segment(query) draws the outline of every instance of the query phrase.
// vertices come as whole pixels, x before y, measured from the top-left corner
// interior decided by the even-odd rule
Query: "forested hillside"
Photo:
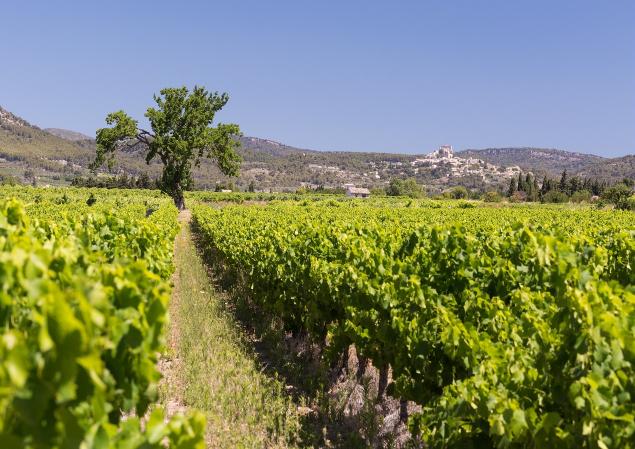
[[[511,172],[505,172],[505,167],[515,167],[541,175],[557,176],[565,169],[571,174],[616,181],[626,177],[635,178],[634,156],[612,159],[551,149],[523,148],[506,148],[462,151],[455,154],[454,159],[429,160],[423,155],[341,151],[318,151],[294,147],[270,140],[253,137],[239,137],[242,146],[238,151],[243,159],[240,175],[233,179],[223,176],[215,165],[205,160],[194,170],[193,177],[197,189],[214,189],[217,185],[246,189],[250,185],[259,190],[294,190],[301,186],[314,187],[320,186],[335,187],[348,183],[369,187],[385,187],[392,178],[412,178],[432,191],[440,191],[448,187],[459,185],[478,190],[501,188],[507,184]],[[0,175],[22,182],[44,185],[68,185],[76,178],[92,177],[88,167],[95,157],[95,140],[75,131],[53,128],[41,129],[0,107]],[[106,177],[114,175],[154,179],[160,175],[160,166],[156,163],[146,164],[141,146],[125,149],[117,155],[116,162],[111,173],[102,171],[99,176]]]
[[[635,179],[635,155],[627,155],[627,156],[605,160],[595,163],[581,170],[580,172],[581,176],[605,179],[620,179],[624,177],[632,179]]]
[[[602,164],[608,159],[595,155],[572,152],[555,149],[524,147],[519,148],[502,148],[470,149],[460,152],[458,156],[475,157],[497,165],[506,166],[518,166],[524,171],[531,171],[539,175],[558,175],[565,169],[570,173],[575,174],[595,164]]]

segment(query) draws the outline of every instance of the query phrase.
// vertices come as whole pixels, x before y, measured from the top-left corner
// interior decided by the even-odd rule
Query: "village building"
[[[360,188],[349,185],[346,185],[346,195],[350,197],[366,198],[370,196],[370,192],[369,189],[365,188]]]

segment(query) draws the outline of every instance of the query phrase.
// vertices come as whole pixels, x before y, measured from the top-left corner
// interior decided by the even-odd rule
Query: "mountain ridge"
[[[551,148],[525,147],[512,147],[506,148],[467,149],[462,151],[458,154],[466,156],[477,157],[493,164],[504,166],[515,165],[526,171],[531,171],[537,174],[554,176],[560,174],[565,168],[568,172],[576,173],[596,163],[608,160],[607,158],[593,154],[588,154],[568,151]]]
[[[600,156],[535,147],[470,149],[454,153],[448,157],[430,156],[437,153],[421,154],[378,153],[374,152],[321,151],[294,147],[275,140],[241,135],[239,152],[244,161],[239,178],[232,181],[243,189],[252,182],[261,189],[292,190],[301,186],[340,186],[348,182],[369,187],[384,186],[393,178],[413,178],[437,192],[456,184],[475,189],[502,188],[511,175],[521,170],[554,177],[565,168],[571,175],[584,174],[615,180],[634,175],[633,164],[635,156],[608,159]],[[35,177],[48,184],[68,184],[73,178],[91,176],[88,167],[95,154],[95,141],[82,133],[60,128],[40,128],[0,107],[0,175],[7,174],[25,178],[24,173],[35,171]],[[138,176],[144,173],[152,177],[159,177],[161,168],[157,162],[146,165],[141,147],[118,153],[114,173]],[[204,160],[194,171],[195,186],[202,189],[213,188],[217,182],[228,183],[230,179],[223,176],[211,161]]]
[[[75,131],[66,129],[58,128],[44,128],[43,130],[58,137],[68,140],[73,141],[94,140],[94,138],[88,136],[82,133]]]

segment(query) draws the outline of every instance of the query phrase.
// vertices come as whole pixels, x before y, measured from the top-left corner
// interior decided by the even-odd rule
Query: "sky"
[[[547,147],[611,156],[635,154],[635,0],[533,0],[357,1],[353,0],[233,1],[16,1],[0,0],[0,105],[39,126],[66,128],[93,135],[109,112],[123,109],[144,124],[143,114],[160,88],[197,85],[229,94],[231,100],[217,116],[218,121],[238,123],[245,135],[272,139],[294,146],[311,149],[423,153],[449,143],[457,149],[517,146]]]

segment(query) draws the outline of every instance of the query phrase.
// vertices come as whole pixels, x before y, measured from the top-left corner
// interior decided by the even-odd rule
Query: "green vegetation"
[[[583,189],[578,191],[574,192],[569,199],[571,203],[579,203],[590,202],[592,197],[592,193],[588,190]]]
[[[627,210],[633,210],[632,206],[635,202],[632,198],[634,193],[633,187],[635,183],[632,179],[624,178],[621,183],[611,184],[607,182],[589,178],[571,177],[564,169],[559,180],[550,179],[545,176],[540,186],[536,177],[528,173],[524,177],[521,172],[517,177],[511,178],[507,191],[507,196],[510,202],[535,202],[540,201],[544,203],[563,203],[570,202],[574,203],[589,202],[597,199],[601,195],[603,199],[612,204],[618,209]]]
[[[99,188],[106,188],[110,189],[114,188],[121,189],[150,189],[154,190],[159,189],[159,185],[160,183],[158,179],[151,180],[145,171],[138,176],[130,176],[124,172],[117,176],[106,176],[96,177],[92,176],[88,177],[76,176],[71,180],[71,186],[76,187]]]
[[[633,190],[633,182],[627,182],[623,183],[617,184],[605,190],[602,195],[602,198],[615,205],[616,208],[624,210],[635,210],[635,200],[633,197],[634,192]]]
[[[241,173],[233,182],[238,190],[246,191],[252,183],[255,191],[278,191],[293,192],[302,185],[338,188],[345,182],[352,182],[359,186],[384,189],[387,181],[394,178],[405,179],[414,178],[419,185],[425,185],[429,195],[437,194],[457,185],[461,185],[474,192],[483,193],[489,190],[507,191],[503,181],[484,181],[479,174],[451,176],[451,167],[444,163],[434,167],[415,167],[411,163],[420,156],[384,153],[316,151],[292,147],[281,143],[259,138],[237,136],[241,146],[235,151],[242,158]],[[55,135],[38,128],[0,108],[0,175],[12,175],[24,183],[32,183],[23,176],[26,170],[31,170],[38,185],[68,185],[76,178],[76,185],[97,186],[104,184],[117,187],[106,173],[100,173],[91,181],[88,167],[95,157],[96,146],[94,140],[67,140],[58,136],[69,136],[69,132],[59,132]],[[539,178],[557,176],[565,169],[574,177],[596,179],[602,182],[618,182],[624,178],[635,179],[635,156],[610,159],[561,151],[523,148],[519,149],[494,149],[456,153],[457,157],[473,156],[503,166],[518,165],[524,170],[537,174]],[[157,158],[146,164],[147,148],[142,144],[137,144],[117,153],[112,170],[118,176],[123,173],[132,178],[147,176],[153,181],[162,177],[163,165]],[[217,182],[227,183],[232,179],[224,174],[212,160],[201,158],[199,166],[192,166],[191,175],[194,189],[213,190]]]
[[[152,132],[138,128],[138,123],[121,110],[107,115],[106,122],[113,127],[98,129],[96,139],[97,149],[96,158],[90,168],[97,169],[105,163],[111,168],[114,163],[114,153],[123,147],[144,144],[145,159],[148,164],[155,158],[159,159],[163,166],[162,176],[158,184],[161,190],[172,197],[178,209],[185,209],[184,191],[192,189],[192,167],[200,165],[201,158],[212,159],[224,175],[236,176],[240,165],[240,158],[234,151],[238,144],[234,137],[240,134],[239,126],[232,124],[219,124],[214,127],[211,126],[217,112],[223,108],[229,99],[228,94],[208,93],[203,87],[195,87],[190,94],[187,88],[165,88],[154,98],[158,108],[149,107],[145,115],[151,124]]]
[[[111,196],[98,191],[16,188],[0,188],[2,198],[19,198],[0,201],[0,410],[0,446],[8,449],[76,448],[80,447],[160,449],[166,441],[173,448],[203,448],[204,417],[196,413],[164,419],[163,411],[155,405],[158,375],[156,365],[158,352],[163,348],[163,335],[170,289],[169,278],[172,272],[172,241],[178,229],[176,207],[154,194],[115,191]],[[146,219],[148,208],[155,211]]]
[[[487,191],[483,196],[483,201],[491,203],[495,203],[503,201],[502,200],[502,196],[499,192],[493,191]]]
[[[295,406],[286,396],[283,384],[266,376],[262,371],[240,328],[224,305],[227,300],[222,294],[213,290],[205,266],[197,252],[191,237],[189,224],[186,220],[175,244],[175,260],[177,268],[175,279],[175,302],[171,307],[172,326],[176,326],[178,337],[174,351],[178,356],[179,373],[170,388],[175,389],[184,403],[205,413],[208,422],[207,431],[207,443],[210,448],[273,448],[294,447],[299,437],[299,419]]]
[[[385,200],[354,201],[280,202],[263,207],[231,205],[218,209],[198,205],[192,210],[204,243],[245,276],[260,307],[279,317],[289,333],[310,335],[333,354],[341,353],[352,343],[379,368],[391,366],[394,382],[388,387],[397,397],[414,401],[423,407],[421,413],[411,417],[411,425],[431,448],[483,447],[528,448],[632,448],[635,435],[633,392],[635,388],[633,329],[635,325],[634,259],[635,255],[635,230],[631,212],[535,206],[461,208],[462,203],[410,202],[399,208]]]
[[[0,175],[0,185],[7,186],[15,186],[20,184],[18,179],[14,176],[10,175]]]
[[[543,202],[548,203],[565,203],[569,201],[569,197],[565,193],[558,190],[552,190],[544,194],[542,198]]]
[[[381,391],[422,408],[409,414],[410,430],[430,448],[634,448],[635,329],[635,221],[630,210],[599,210],[583,204],[489,204],[485,202],[383,197],[356,199],[325,193],[291,194],[188,192],[200,246],[224,267],[222,285],[234,293],[217,290],[193,244],[185,210],[180,235],[175,202],[157,190],[2,187],[0,197],[0,447],[15,448],[189,448],[216,447],[302,447],[315,443],[367,445],[378,431],[375,399],[361,399],[359,435],[334,420],[345,421],[338,396],[329,396],[326,366],[298,369],[305,359],[295,354],[270,355],[254,349],[255,339],[270,338],[251,328],[247,336],[238,315],[251,311],[283,341],[275,349],[301,341],[324,362],[338,364],[353,344],[360,360],[370,360],[380,373],[392,373]],[[606,202],[632,201],[628,184],[605,189]],[[169,353],[164,348],[168,306],[172,316]],[[162,385],[157,367],[160,354],[168,373]],[[321,373],[314,380],[306,377],[311,370]],[[299,375],[308,388],[294,382]]]
[[[424,196],[424,192],[421,186],[417,184],[416,180],[411,178],[403,180],[401,179],[395,178],[390,181],[389,186],[385,188],[385,193],[389,196],[405,196],[413,198],[419,198]]]
[[[465,187],[461,186],[457,186],[457,187],[452,188],[449,193],[450,197],[453,199],[468,199],[469,197],[469,193],[467,189]]]

